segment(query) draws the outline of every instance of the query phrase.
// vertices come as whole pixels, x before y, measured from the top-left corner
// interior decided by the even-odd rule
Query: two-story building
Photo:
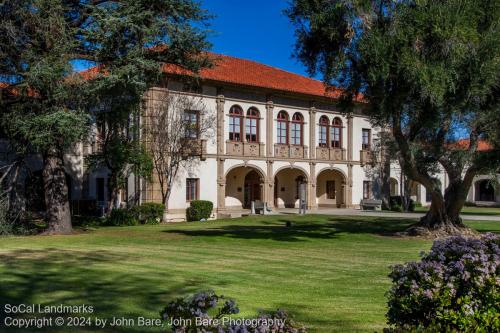
[[[380,186],[369,165],[380,128],[373,127],[363,111],[367,105],[361,98],[355,101],[354,111],[349,114],[343,113],[338,106],[339,90],[326,87],[322,82],[252,61],[218,54],[214,67],[201,71],[198,84],[194,87],[183,79],[188,74],[178,68],[164,66],[165,78],[163,86],[150,89],[145,97],[145,110],[162,101],[165,93],[199,99],[205,112],[217,120],[212,130],[195,137],[200,143],[200,158],[180,169],[170,195],[169,208],[173,219],[183,219],[191,200],[200,199],[213,201],[217,216],[237,215],[250,208],[251,202],[257,200],[266,202],[268,207],[276,209],[293,207],[299,208],[299,188],[306,188],[306,201],[308,209],[357,207],[362,199],[377,197]],[[73,212],[80,213],[105,206],[109,199],[108,186],[108,172],[106,168],[90,171],[85,164],[85,156],[99,149],[99,124],[95,124],[89,142],[79,144],[65,156],[67,176]],[[132,175],[120,197],[122,203],[161,202],[160,189],[157,180],[149,183]],[[489,175],[477,176],[468,196],[468,201],[484,204],[500,204],[500,192],[489,185]],[[390,187],[392,196],[403,192],[401,171],[396,163],[391,163]],[[411,195],[415,201],[426,205],[431,201],[422,185],[411,184]],[[195,129],[201,120],[201,110],[181,110]],[[12,159],[6,142],[0,140],[0,167]],[[41,164],[38,157],[32,156],[28,164],[32,176],[40,173]],[[20,180],[26,179],[25,193],[34,193],[32,189],[42,187],[28,183],[34,179],[23,175]],[[448,184],[444,170],[440,175],[444,190]]]
[[[212,136],[205,135],[200,138],[203,142],[202,158],[195,164],[180,170],[169,201],[169,207],[172,214],[183,215],[191,200],[200,199],[213,201],[217,212],[222,214],[249,208],[252,201],[259,200],[267,203],[268,207],[298,207],[299,184],[306,184],[308,209],[322,207],[351,207],[359,204],[360,200],[372,196],[371,181],[363,167],[369,161],[371,147],[380,129],[373,127],[362,111],[366,104],[359,100],[353,114],[343,114],[337,105],[339,94],[337,89],[327,89],[322,82],[252,61],[226,56],[219,56],[213,68],[202,70],[198,90],[188,89],[177,77],[184,75],[181,71],[166,65],[165,69],[170,79],[161,87],[151,89],[145,99],[153,104],[161,101],[165,93],[193,96],[202,100],[205,108],[218,120]],[[158,184],[141,184],[141,201],[160,201]],[[188,117],[194,121],[204,121],[199,117]],[[193,113],[197,110],[179,111]]]

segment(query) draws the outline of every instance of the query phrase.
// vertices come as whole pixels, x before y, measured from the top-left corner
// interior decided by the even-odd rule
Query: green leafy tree
[[[106,111],[118,123],[114,128],[125,128],[131,114],[140,107],[144,93],[149,87],[161,83],[162,66],[166,63],[175,64],[195,72],[209,63],[202,52],[209,46],[206,40],[208,15],[194,0],[161,0],[157,1],[135,0],[116,1],[106,0],[30,0],[8,1],[0,0],[0,79],[9,85],[0,101],[2,110],[2,127],[19,153],[39,153],[43,159],[43,174],[48,227],[48,233],[71,233],[71,220],[68,198],[68,191],[64,171],[64,153],[87,135],[90,116]],[[118,154],[117,160],[132,158],[139,149],[130,146],[125,154],[117,149],[109,149],[109,154]],[[96,67],[81,74],[76,74],[73,65],[83,61]],[[111,140],[116,148],[124,134],[116,132]]]
[[[463,225],[459,215],[474,177],[478,174],[498,171],[500,163],[499,136],[499,62],[500,39],[498,27],[500,20],[500,3],[494,0],[434,1],[426,0],[404,1],[372,1],[294,0],[286,13],[296,27],[296,55],[308,68],[311,75],[320,71],[327,83],[345,88],[342,104],[348,111],[352,110],[354,94],[362,93],[369,102],[368,113],[375,124],[391,128],[400,156],[399,162],[408,178],[423,185],[432,197],[430,210],[412,230],[426,232],[437,229],[449,233],[463,232]],[[443,167],[449,176],[449,183],[443,196],[436,174]],[[485,140],[492,146],[489,151],[478,150],[478,142]],[[471,144],[459,146],[455,140],[467,137]]]

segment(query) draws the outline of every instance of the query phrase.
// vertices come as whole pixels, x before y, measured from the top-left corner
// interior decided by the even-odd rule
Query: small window
[[[185,138],[194,139],[198,139],[199,135],[199,112],[195,111],[187,110],[184,113],[185,136]]]
[[[328,147],[328,135],[329,121],[327,117],[323,115],[320,119],[319,124],[319,146],[322,147]]]
[[[283,111],[278,112],[277,123],[277,143],[280,144],[284,144],[284,145],[288,144],[288,116],[287,112]]]
[[[247,112],[247,116],[245,120],[245,125],[246,141],[249,142],[259,142],[259,122],[260,114],[258,110],[256,108],[252,107]]]
[[[235,105],[231,107],[229,114],[229,140],[231,141],[235,141],[239,142],[242,141],[242,128],[243,110],[237,105]]]
[[[293,115],[292,119],[291,138],[291,144],[294,145],[298,145],[302,146],[303,142],[303,118],[301,114],[297,112]]]
[[[369,181],[363,181],[363,199],[370,199],[371,197],[371,182]]]
[[[362,149],[365,150],[370,150],[371,146],[371,130],[369,129],[362,129]]]
[[[335,181],[333,180],[329,181],[327,181],[326,184],[327,199],[336,199]]]
[[[197,178],[187,178],[186,181],[186,201],[198,200],[199,198],[199,179]]]

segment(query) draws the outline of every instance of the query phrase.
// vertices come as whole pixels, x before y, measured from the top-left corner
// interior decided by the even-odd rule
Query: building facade
[[[307,209],[358,207],[361,200],[378,196],[373,173],[370,166],[373,148],[376,144],[381,129],[373,126],[364,112],[366,104],[361,98],[357,99],[352,113],[343,113],[337,104],[340,93],[337,89],[326,88],[322,82],[248,60],[217,55],[213,68],[202,70],[195,86],[186,83],[186,73],[172,66],[164,66],[166,81],[160,86],[149,90],[145,97],[145,113],[163,100],[165,95],[185,96],[199,100],[204,111],[216,120],[213,129],[199,135],[189,133],[187,138],[198,141],[200,147],[199,156],[194,162],[183,164],[173,185],[169,201],[169,209],[173,220],[182,220],[191,200],[211,200],[214,204],[214,216],[234,216],[250,208],[252,200],[264,202],[271,208],[299,208],[299,190],[305,187]],[[95,125],[89,142],[78,144],[66,157],[67,171],[73,210],[75,213],[82,212],[90,206],[105,207],[108,200],[108,172],[105,167],[91,171],[86,168],[85,157],[99,149],[99,128]],[[121,203],[162,202],[158,181],[148,182],[132,175],[120,197]],[[488,176],[479,176],[469,194],[469,201],[500,203],[500,194],[487,184]],[[398,195],[402,192],[401,172],[396,163],[391,168],[391,194]],[[411,191],[414,200],[425,205],[429,200],[423,186],[413,183]],[[196,128],[201,119],[201,110],[177,110],[186,114],[186,118]],[[32,171],[40,170],[41,164],[33,162]],[[444,171],[441,176],[444,191],[447,181]]]

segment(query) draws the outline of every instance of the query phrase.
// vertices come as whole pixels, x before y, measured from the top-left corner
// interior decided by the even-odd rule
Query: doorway
[[[261,177],[255,170],[251,170],[245,177],[244,184],[244,203],[243,208],[247,208],[247,209],[251,207],[251,201],[261,200]]]

